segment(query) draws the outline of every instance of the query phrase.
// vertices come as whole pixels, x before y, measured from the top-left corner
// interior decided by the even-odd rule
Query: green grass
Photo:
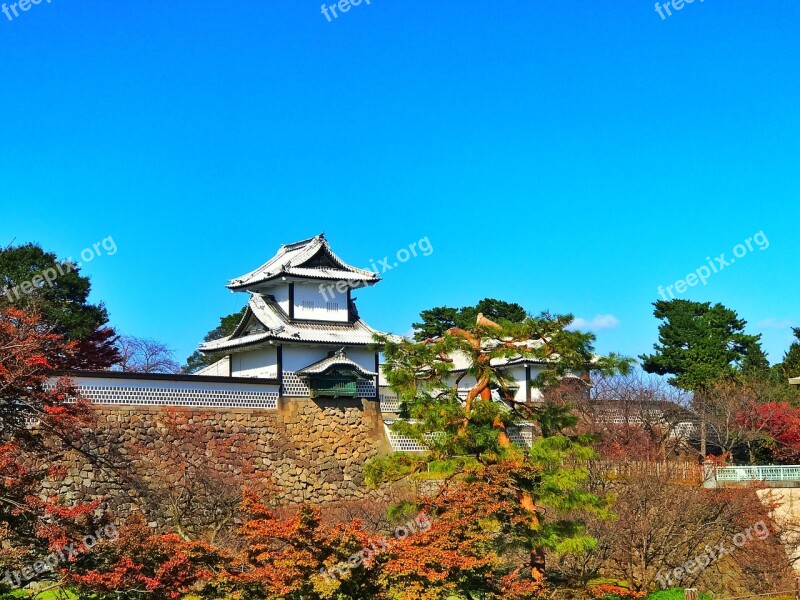
[[[671,588],[673,589],[661,590],[654,592],[647,596],[646,600],[684,600],[685,597],[684,588]],[[712,596],[702,593],[699,596],[699,600],[712,600]]]
[[[73,592],[55,589],[36,594],[26,590],[16,590],[4,594],[0,593],[0,600],[19,600],[23,599],[28,600],[63,600],[67,598],[71,600],[79,598]]]

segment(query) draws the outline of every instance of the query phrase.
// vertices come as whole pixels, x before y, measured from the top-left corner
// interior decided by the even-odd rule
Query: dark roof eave
[[[262,285],[277,279],[296,280],[316,280],[341,281],[354,281],[363,282],[364,286],[376,284],[381,281],[380,277],[376,277],[369,279],[350,279],[346,277],[330,276],[312,276],[282,272],[256,281],[239,284],[230,283],[225,287],[233,291],[245,291]]]
[[[271,345],[277,344],[269,344],[266,342],[278,342],[282,344],[322,345],[344,347],[353,346],[381,346],[374,341],[364,342],[322,341],[289,339],[277,337],[269,337],[256,341],[248,342],[225,348],[206,350],[199,348],[199,351],[205,354],[213,354],[218,353],[222,354],[244,348],[260,344]]]

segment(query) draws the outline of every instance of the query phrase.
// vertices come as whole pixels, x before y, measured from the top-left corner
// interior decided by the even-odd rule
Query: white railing
[[[796,465],[790,466],[744,466],[716,467],[715,472],[717,481],[726,482],[772,481],[796,481],[800,483],[800,466]]]

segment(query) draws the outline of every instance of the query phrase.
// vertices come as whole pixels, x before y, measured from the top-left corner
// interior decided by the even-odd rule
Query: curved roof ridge
[[[373,284],[380,280],[376,272],[351,266],[333,252],[328,242],[324,237],[324,233],[320,235],[287,245],[282,245],[272,258],[255,269],[230,281],[227,287],[233,290],[241,290],[264,283],[279,276],[294,275],[301,278],[307,278],[316,276],[316,271],[320,272],[319,276],[325,279],[360,280],[367,284]],[[322,250],[335,267],[325,267],[303,266],[314,257]]]

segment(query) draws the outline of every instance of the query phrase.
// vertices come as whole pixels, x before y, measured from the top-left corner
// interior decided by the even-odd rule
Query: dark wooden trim
[[[120,379],[143,380],[200,383],[235,383],[261,385],[275,385],[279,383],[277,379],[211,376],[180,374],[160,374],[108,371],[79,371],[58,371],[53,373],[54,376],[73,377],[87,377],[109,379]]]
[[[526,399],[526,403],[531,401],[531,369],[530,364],[525,364],[525,381],[526,391],[525,395]]]
[[[293,319],[294,323],[302,324],[317,325],[325,325],[345,327],[354,325],[355,321],[351,320],[337,321],[331,321],[315,319],[301,319]]]
[[[289,309],[288,316],[290,320],[294,320],[295,307],[294,302],[295,304],[295,295],[294,282],[289,282]]]
[[[376,375],[375,380],[376,394],[375,396],[376,400],[380,400],[380,363],[379,352],[375,352],[375,371]]]
[[[232,363],[233,361],[232,354],[230,354],[228,355],[229,365],[229,377],[233,377],[233,372]]]
[[[282,346],[278,345],[277,348],[277,370],[279,389],[279,394],[283,396],[283,359]]]

